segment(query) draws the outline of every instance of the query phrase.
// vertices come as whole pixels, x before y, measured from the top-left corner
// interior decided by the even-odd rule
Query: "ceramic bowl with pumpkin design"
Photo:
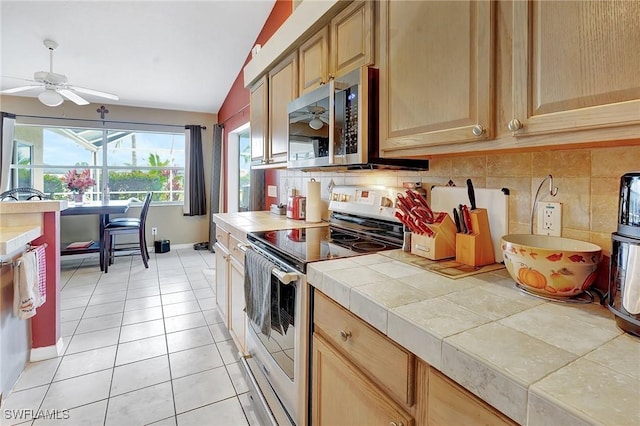
[[[512,278],[528,291],[550,297],[565,298],[575,296],[587,290],[594,282],[597,276],[597,270],[602,257],[602,251],[600,247],[594,244],[582,241],[559,237],[524,234],[510,234],[502,237],[501,244],[505,265]]]

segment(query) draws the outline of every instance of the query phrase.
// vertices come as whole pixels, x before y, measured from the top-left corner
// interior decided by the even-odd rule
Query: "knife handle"
[[[471,179],[467,179],[466,183],[467,185],[468,195],[470,203],[471,210],[475,210],[476,208],[475,190],[474,189],[473,184]]]
[[[458,210],[458,214],[460,222],[460,232],[465,233],[466,235],[467,231],[466,224],[464,218],[464,213],[462,204],[460,204]]]
[[[460,220],[457,209],[454,208],[453,211],[453,215],[457,233],[460,233],[461,231],[461,227]]]

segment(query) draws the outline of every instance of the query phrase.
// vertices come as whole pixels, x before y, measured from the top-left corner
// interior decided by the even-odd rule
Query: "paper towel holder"
[[[307,204],[306,206],[307,210],[305,218],[305,221],[310,222],[322,222],[321,205],[322,205],[320,192],[321,194],[320,182],[314,178],[311,178],[307,184]]]

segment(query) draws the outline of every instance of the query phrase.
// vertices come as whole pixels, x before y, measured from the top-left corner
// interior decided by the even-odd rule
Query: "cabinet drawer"
[[[229,244],[229,232],[225,230],[218,225],[216,227],[216,241],[220,244],[226,248],[228,248]]]
[[[414,378],[415,356],[399,346],[327,297],[322,293],[316,290],[314,302],[314,330],[324,335],[329,341],[350,358],[353,363],[366,372],[372,378],[398,398],[409,406],[413,405],[414,399],[413,382]]]
[[[244,252],[240,249],[239,245],[245,244],[244,243],[232,235],[229,235],[229,250],[232,256],[239,262],[244,266]]]

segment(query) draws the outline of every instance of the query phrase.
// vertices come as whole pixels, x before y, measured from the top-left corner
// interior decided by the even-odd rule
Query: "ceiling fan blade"
[[[105,92],[80,87],[76,86],[68,86],[69,89],[83,93],[96,96],[105,98],[113,100],[119,100],[119,97],[117,95]]]
[[[310,117],[308,114],[305,114],[298,117],[293,118],[288,121],[291,123],[296,123],[301,121],[306,120],[308,121]]]
[[[66,89],[58,89],[57,92],[78,105],[87,105],[90,103],[84,99],[71,91]]]
[[[26,85],[28,86],[23,86],[7,89],[0,91],[0,93],[4,93],[8,94],[22,92],[30,89],[43,87],[43,85]]]

